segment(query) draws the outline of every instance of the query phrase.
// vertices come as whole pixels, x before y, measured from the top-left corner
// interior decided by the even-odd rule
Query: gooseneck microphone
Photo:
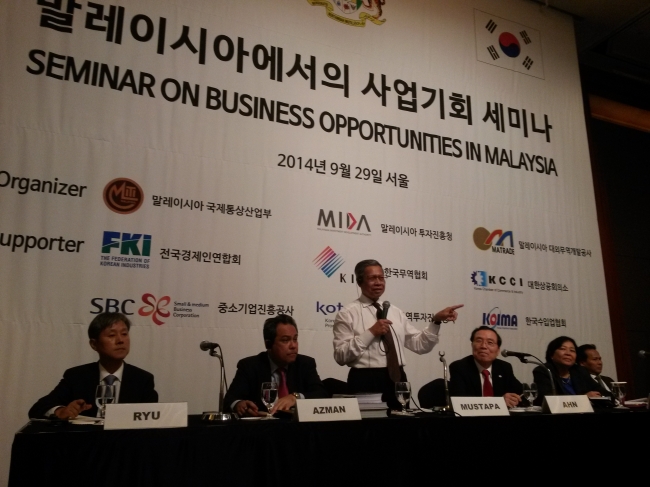
[[[642,350],[641,349],[638,353],[639,357],[643,358],[647,358],[650,357],[650,352]]]
[[[504,357],[511,357],[509,356],[515,357],[521,359],[529,357],[533,356],[532,355],[528,353],[509,351],[504,349],[500,354]]]
[[[390,307],[390,302],[388,301],[384,301],[382,304],[382,308],[381,315],[380,319],[386,319],[387,317],[388,311]]]
[[[207,341],[202,341],[200,344],[200,349],[203,351],[211,351],[219,347],[219,344]]]

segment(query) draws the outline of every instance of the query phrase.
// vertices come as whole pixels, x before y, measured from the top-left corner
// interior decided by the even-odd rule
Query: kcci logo
[[[325,304],[321,304],[318,300],[316,304],[316,309],[317,313],[322,313],[322,314],[327,316],[327,315],[335,313],[339,311],[343,308],[343,306],[339,301],[339,303],[335,305],[331,304],[327,305]]]
[[[108,254],[112,252],[112,249],[119,249],[119,253],[123,255],[150,256],[151,246],[151,235],[136,234],[105,231],[103,235],[102,248],[102,253]]]
[[[328,278],[336,272],[345,262],[341,256],[337,254],[328,246],[313,260],[313,263],[322,270],[322,271]]]
[[[517,315],[510,315],[501,313],[500,308],[495,307],[487,313],[483,313],[482,326],[487,326],[493,328],[497,328],[516,329],[518,325]]]
[[[320,209],[318,220],[318,226],[342,230],[346,233],[357,232],[363,231],[363,227],[365,227],[365,231],[369,233],[371,232],[368,221],[365,215],[361,215],[358,219],[351,213],[339,212],[336,213],[330,209],[329,213],[322,209]]]
[[[475,229],[473,236],[475,246],[481,250],[487,250],[491,247],[493,252],[500,253],[504,253],[514,255],[514,243],[512,231],[503,232],[500,228],[491,232],[481,226]],[[509,236],[509,248],[504,246],[507,240]]]
[[[490,285],[495,285],[499,284],[504,286],[509,283],[512,286],[517,286],[517,278],[513,277],[507,278],[503,276],[498,276],[490,275],[484,271],[475,271],[471,273],[471,281],[475,286],[486,287]],[[523,286],[523,279],[519,277],[519,286]]]

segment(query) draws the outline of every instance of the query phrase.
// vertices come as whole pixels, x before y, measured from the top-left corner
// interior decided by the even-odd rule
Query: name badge
[[[451,397],[453,411],[461,416],[509,416],[509,412],[503,397]]]
[[[299,422],[339,421],[352,420],[361,420],[359,405],[356,398],[334,398],[332,399],[300,399],[296,401],[296,406],[297,418]]]
[[[544,412],[549,412],[553,414],[587,413],[594,413],[593,408],[589,399],[586,395],[567,395],[563,396],[545,396],[544,400],[543,409]]]
[[[106,405],[106,410],[104,426],[104,430],[125,429],[171,428],[176,427],[187,427],[187,403],[146,403],[144,404],[112,404]]]

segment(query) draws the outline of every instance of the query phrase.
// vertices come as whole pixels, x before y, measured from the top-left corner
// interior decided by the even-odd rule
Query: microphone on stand
[[[203,351],[212,351],[216,348],[220,348],[219,344],[212,342],[206,341],[202,341],[200,344],[200,349]]]
[[[533,355],[528,353],[509,351],[504,349],[500,354],[504,357],[510,357],[510,356],[518,358],[522,363],[533,363],[541,366],[548,372],[551,383],[552,391],[552,395],[556,395],[557,393],[554,380],[553,375],[550,369],[543,363]],[[535,360],[529,360],[531,356]]]
[[[533,356],[531,354],[520,352],[509,351],[504,349],[500,354],[504,357],[510,357],[510,356],[518,358],[523,362],[526,363],[525,358]]]
[[[216,421],[229,421],[232,417],[229,413],[224,413],[224,386],[226,381],[225,370],[221,348],[219,344],[207,341],[202,341],[200,344],[200,349],[204,351],[209,351],[209,355],[218,358],[220,362],[220,370],[219,368],[220,375],[219,379],[220,383],[218,411],[207,411],[203,413],[202,419],[205,421],[215,422]],[[215,351],[218,347],[219,352]]]
[[[641,349],[638,353],[639,357],[640,357],[644,359],[650,357],[650,352],[642,350]]]

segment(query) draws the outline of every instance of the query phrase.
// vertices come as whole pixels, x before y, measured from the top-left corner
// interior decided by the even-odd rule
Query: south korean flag
[[[539,78],[544,80],[544,70],[543,65],[540,32],[531,28],[475,9],[475,23],[477,60],[489,64]]]

